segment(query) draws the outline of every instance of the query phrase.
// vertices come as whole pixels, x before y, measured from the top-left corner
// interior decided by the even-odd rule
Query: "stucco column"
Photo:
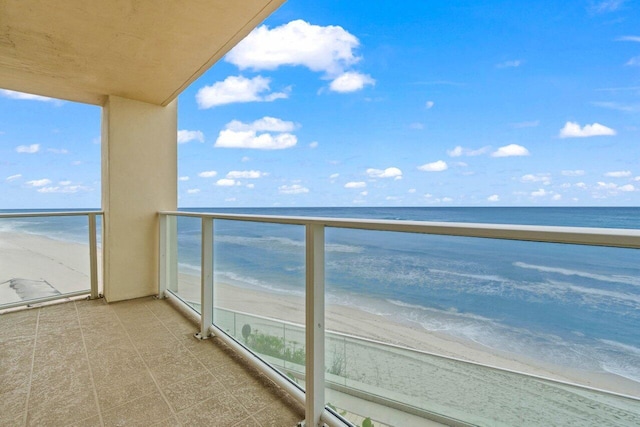
[[[104,266],[104,296],[110,302],[147,296],[158,292],[158,210],[175,210],[177,206],[177,100],[164,107],[110,95],[103,108],[102,125],[102,207],[105,213],[104,218],[103,260]]]

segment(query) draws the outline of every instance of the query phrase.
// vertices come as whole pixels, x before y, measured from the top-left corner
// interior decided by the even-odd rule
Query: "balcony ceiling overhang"
[[[0,88],[86,103],[102,105],[109,94],[163,106],[169,103],[286,0],[279,0],[64,0],[50,1],[34,0],[0,0]]]

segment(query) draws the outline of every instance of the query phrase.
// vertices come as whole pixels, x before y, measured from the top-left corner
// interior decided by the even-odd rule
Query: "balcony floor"
[[[5,426],[152,426],[275,426],[280,427],[293,426],[304,417],[304,409],[264,376],[251,369],[220,342],[215,339],[200,342],[192,337],[197,327],[165,301],[146,298],[106,305],[103,300],[71,302],[9,313],[0,315],[0,425]]]

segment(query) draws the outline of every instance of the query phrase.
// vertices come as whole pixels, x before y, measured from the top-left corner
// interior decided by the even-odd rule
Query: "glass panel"
[[[0,305],[61,295],[90,289],[90,273],[88,235],[88,220],[86,216],[71,216],[67,217],[33,217],[0,219]]]
[[[103,215],[96,215],[96,232],[97,254],[98,283],[98,290],[99,294],[104,294],[103,269],[103,254],[102,250],[103,226]]]
[[[426,354],[427,352],[640,397],[640,251],[636,250],[368,231],[327,229],[326,268],[327,329],[326,350],[327,402],[355,419],[371,416],[375,424],[409,425],[402,421],[409,412],[427,417],[430,412],[480,425],[523,425],[523,421],[537,425],[568,424],[617,425],[613,414],[619,409],[621,417],[632,424],[640,419],[638,401],[608,396]],[[362,399],[377,403],[364,405]]]
[[[169,289],[177,296],[193,308],[199,313],[201,312],[201,306],[200,302],[201,296],[201,271],[202,219],[194,217],[188,217],[176,216],[177,238],[177,283],[169,283]]]
[[[214,226],[214,306],[214,323],[258,354],[291,378],[301,379],[304,372],[305,271],[304,266],[305,255],[304,230],[303,226],[265,224],[223,220],[216,220]]]

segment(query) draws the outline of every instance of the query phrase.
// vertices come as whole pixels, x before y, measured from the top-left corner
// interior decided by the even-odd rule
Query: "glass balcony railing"
[[[305,404],[307,424],[315,426],[320,419],[330,425],[359,424],[370,417],[375,425],[421,425],[427,419],[450,425],[640,425],[640,253],[640,230],[413,222],[166,212],[161,214],[161,294],[183,300],[201,314],[201,338],[213,333],[253,359],[255,364]],[[190,261],[192,278],[183,281],[171,272]],[[199,254],[178,258],[188,245],[189,236],[199,243]]]
[[[100,294],[102,285],[101,262],[102,213],[73,211],[57,212],[20,212],[2,211],[0,215],[0,309],[4,309],[58,299],[88,294],[95,298]]]

